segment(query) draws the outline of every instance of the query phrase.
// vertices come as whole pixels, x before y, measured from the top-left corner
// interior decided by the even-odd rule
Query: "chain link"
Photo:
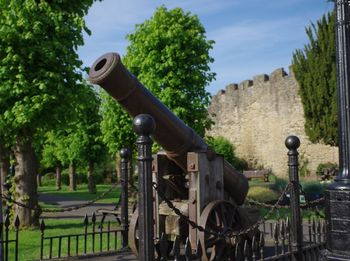
[[[311,208],[312,206],[324,201],[326,197],[322,197],[311,201],[307,200],[305,191],[303,189],[301,184],[299,184],[300,190],[302,195],[304,195],[306,203],[307,204],[300,204],[300,207],[303,208]],[[267,208],[271,208],[275,205],[258,201],[250,198],[246,198],[246,202],[252,205],[255,205]],[[275,208],[283,208],[287,209],[291,207],[287,205],[280,205]]]
[[[230,238],[238,236],[252,232],[258,228],[273,212],[281,202],[283,199],[289,188],[291,184],[289,183],[288,183],[277,201],[265,216],[249,227],[238,232],[234,232],[220,233],[213,231],[207,229],[199,225],[195,222],[194,221],[189,219],[189,217],[183,214],[179,209],[175,207],[171,200],[165,197],[165,196],[158,188],[157,184],[153,182],[153,187],[156,191],[162,200],[164,200],[168,207],[173,210],[175,214],[176,214],[182,218],[195,229],[197,229],[202,232],[204,232],[217,237],[225,238]]]
[[[46,208],[42,208],[39,206],[34,207],[30,207],[23,203],[14,200],[10,197],[5,195],[1,195],[2,198],[21,207],[31,210],[36,211],[41,211],[47,213],[56,213],[67,212],[80,209],[89,206],[93,204],[97,201],[103,198],[113,190],[117,187],[118,184],[113,184],[108,190],[102,193],[94,199],[80,205],[75,206],[71,207],[55,209]]]

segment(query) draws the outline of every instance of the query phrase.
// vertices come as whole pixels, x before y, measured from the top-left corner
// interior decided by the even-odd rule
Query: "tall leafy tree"
[[[81,121],[83,130],[86,134],[87,140],[85,144],[82,159],[83,163],[87,165],[87,169],[88,189],[90,193],[96,193],[96,187],[93,176],[95,164],[106,158],[106,148],[103,143],[101,138],[102,136],[100,126],[102,118],[99,111],[101,104],[101,100],[99,95],[90,85],[86,84],[86,90],[84,96],[82,97],[83,101],[82,109],[82,117]]]
[[[85,85],[81,90],[79,98],[75,103],[77,118],[62,128],[52,130],[46,133],[46,138],[42,153],[42,163],[48,167],[56,167],[56,187],[60,189],[60,176],[62,166],[69,166],[69,180],[70,190],[76,190],[76,168],[79,166],[88,166],[87,170],[88,178],[88,187],[90,192],[96,192],[96,188],[93,179],[94,164],[103,159],[105,148],[100,140],[100,117],[99,112],[100,100],[96,92],[89,85]]]
[[[94,0],[69,1],[55,0],[48,1],[44,0],[0,0],[0,7],[0,98],[0,129],[14,146],[14,153],[17,161],[15,182],[16,188],[15,195],[17,200],[25,204],[30,208],[37,206],[37,192],[36,175],[38,164],[33,148],[33,137],[38,129],[50,129],[56,124],[64,122],[66,118],[72,117],[68,112],[75,112],[71,101],[75,99],[80,85],[76,85],[82,78],[78,70],[82,64],[76,53],[77,47],[83,43],[82,30],[87,31],[83,18]],[[19,217],[22,226],[29,226],[38,224],[38,212],[21,207],[16,207],[16,213]]]
[[[206,129],[210,128],[212,122],[208,116],[207,107],[210,101],[210,94],[204,89],[215,77],[214,73],[210,71],[209,63],[213,62],[213,58],[209,55],[209,51],[213,46],[214,42],[206,39],[204,27],[200,22],[197,16],[190,13],[185,13],[181,8],[177,8],[170,10],[164,7],[160,7],[155,12],[153,16],[148,20],[136,26],[135,32],[128,35],[127,38],[130,41],[124,61],[126,67],[148,88],[165,104],[187,124],[196,130],[199,135],[203,136]]]
[[[116,162],[116,173],[120,172],[119,171],[119,151],[123,148],[129,148],[132,152],[136,139],[136,135],[132,128],[132,121],[131,117],[127,114],[121,106],[114,101],[112,97],[108,95],[105,91],[101,91],[101,97],[102,101],[100,110],[101,110],[102,119],[100,125],[103,143],[106,145],[110,154],[115,156]]]
[[[41,157],[40,164],[46,168],[53,167],[55,168],[56,181],[55,183],[57,191],[61,189],[61,177],[63,165],[60,156],[61,151],[59,151],[60,145],[59,147],[59,143],[63,141],[57,138],[60,138],[56,131],[51,130],[45,133],[45,137],[43,147],[41,153]]]
[[[330,145],[337,145],[338,140],[337,123],[336,86],[336,56],[335,33],[335,18],[334,11],[323,16],[316,24],[312,24],[306,28],[306,33],[309,39],[309,43],[305,45],[303,49],[299,49],[294,52],[292,62],[295,75],[300,87],[299,91],[303,105],[306,123],[305,124],[305,131],[312,142],[323,142]]]

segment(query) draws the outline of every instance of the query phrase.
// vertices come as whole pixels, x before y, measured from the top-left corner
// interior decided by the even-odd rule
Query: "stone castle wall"
[[[264,74],[256,76],[251,80],[244,81],[239,84],[231,84],[227,86],[225,90],[221,90],[217,95],[213,96],[209,110],[210,114],[214,114],[213,119],[215,123],[212,129],[207,134],[213,136],[222,136],[228,139],[235,145],[237,156],[245,159],[254,166],[259,166],[265,168],[271,168],[274,174],[278,176],[286,176],[288,172],[287,161],[287,149],[284,144],[286,137],[290,135],[295,135],[299,137],[301,141],[301,145],[299,149],[300,157],[298,161],[314,174],[319,163],[334,162],[338,163],[338,148],[322,144],[312,144],[306,135],[304,129],[304,113],[300,98],[298,94],[298,84],[293,74],[287,75],[283,69],[277,69],[268,76]]]

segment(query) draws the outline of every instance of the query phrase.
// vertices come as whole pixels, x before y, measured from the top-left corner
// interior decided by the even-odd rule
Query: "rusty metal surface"
[[[151,115],[155,120],[157,126],[153,136],[156,141],[161,145],[166,152],[168,157],[177,163],[182,169],[186,171],[187,165],[187,152],[194,151],[208,151],[208,156],[213,157],[214,155],[208,147],[204,140],[178,118],[163,104],[148,91],[123,65],[117,53],[107,53],[99,58],[92,66],[89,75],[90,81],[101,86],[125,108],[131,116],[135,117],[136,115],[146,113]],[[235,201],[239,205],[243,203],[248,191],[248,181],[243,175],[232,167],[226,160],[224,163],[224,183],[225,189]]]

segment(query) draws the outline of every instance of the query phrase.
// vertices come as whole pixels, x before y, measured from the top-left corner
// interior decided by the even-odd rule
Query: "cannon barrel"
[[[153,137],[162,147],[166,152],[167,156],[183,169],[187,170],[187,152],[196,151],[208,151],[209,149],[205,141],[181,120],[176,116],[147,89],[125,68],[121,61],[120,56],[116,53],[107,53],[96,60],[92,66],[89,73],[89,80],[94,84],[99,85],[107,91],[133,118],[139,114],[149,114],[153,116],[156,123],[156,129],[153,134]],[[245,176],[232,167],[225,159],[224,162],[224,186],[225,190],[235,201],[239,205],[243,204],[248,190],[248,182]]]

